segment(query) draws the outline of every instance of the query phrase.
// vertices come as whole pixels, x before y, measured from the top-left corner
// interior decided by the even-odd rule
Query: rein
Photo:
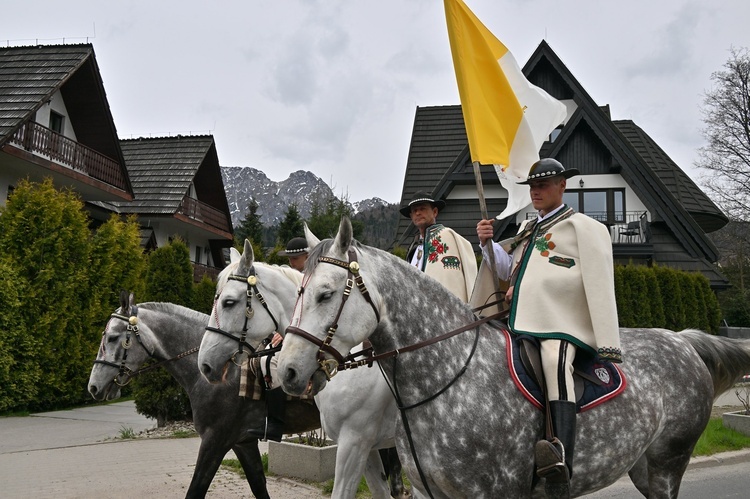
[[[134,334],[139,343],[146,351],[150,358],[154,358],[154,352],[150,352],[146,347],[141,338],[139,330],[137,313],[139,309],[135,306],[131,306],[132,315],[129,317],[115,313],[111,314],[110,318],[116,318],[127,322],[126,333],[126,339],[120,342],[124,350],[123,358],[120,364],[98,359],[94,360],[94,365],[99,364],[119,369],[118,373],[112,381],[122,388],[130,383],[132,379],[144,373],[155,369],[169,362],[175,361],[193,354],[199,351],[199,346],[179,354],[173,358],[162,360],[143,368],[133,371],[126,366],[128,352],[132,345],[131,334]]]
[[[253,357],[259,357],[265,355],[269,355],[269,353],[258,354],[255,348],[246,342],[249,321],[254,315],[254,311],[252,307],[252,300],[253,296],[257,297],[259,301],[271,318],[274,323],[275,331],[279,331],[279,325],[277,320],[271,311],[266,301],[257,286],[258,280],[256,275],[255,268],[251,265],[248,276],[232,274],[228,276],[228,280],[233,280],[247,283],[245,316],[243,328],[239,337],[229,332],[221,329],[218,318],[218,314],[213,313],[218,327],[207,326],[206,331],[220,334],[238,342],[238,350],[232,355],[231,359],[234,364],[238,366],[242,365],[246,359]],[[215,296],[214,305],[214,312],[216,311],[217,303],[221,293],[219,293]],[[246,346],[250,353],[243,351]],[[238,355],[240,359],[238,362]]]

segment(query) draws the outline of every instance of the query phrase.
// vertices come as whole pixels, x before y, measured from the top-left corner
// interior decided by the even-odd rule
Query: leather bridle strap
[[[360,268],[355,250],[351,247],[348,253],[349,262],[324,256],[318,257],[318,262],[331,264],[346,269],[348,273],[342,299],[336,314],[332,322],[328,327],[326,336],[323,340],[319,339],[296,326],[288,326],[285,332],[300,336],[319,347],[316,359],[329,379],[335,374],[337,366],[345,364],[345,359],[331,344],[334,335],[338,328],[338,322],[344,307],[355,284],[365,300],[369,303],[375,314],[378,323],[380,319],[380,314],[359,272]],[[326,359],[326,353],[331,355],[336,361]],[[300,290],[300,295],[304,295],[304,283]]]

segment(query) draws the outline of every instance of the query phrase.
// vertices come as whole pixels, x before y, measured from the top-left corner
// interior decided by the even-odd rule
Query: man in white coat
[[[523,222],[514,238],[498,243],[494,243],[492,220],[481,220],[476,227],[484,257],[493,250],[496,263],[497,277],[511,283],[505,297],[510,306],[508,325],[513,332],[537,337],[540,341],[544,376],[554,432],[559,441],[552,445],[544,439],[536,447],[537,462],[553,460],[553,469],[562,489],[566,491],[572,470],[576,425],[576,409],[573,379],[573,361],[577,351],[615,362],[622,362],[614,287],[612,247],[609,231],[603,224],[566,206],[563,199],[567,179],[580,173],[575,169],[566,169],[556,159],[544,158],[532,165],[526,181],[520,183],[529,185],[531,201],[538,214],[536,219]]]
[[[417,192],[409,203],[399,210],[404,217],[410,218],[419,231],[407,252],[407,261],[437,281],[465,302],[469,300],[477,273],[476,258],[471,243],[451,229],[436,222],[438,214],[445,206],[445,201],[435,200],[428,192]]]

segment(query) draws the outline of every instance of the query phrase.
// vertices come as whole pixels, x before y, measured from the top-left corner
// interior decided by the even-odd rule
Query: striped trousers
[[[541,356],[546,385],[548,400],[552,401],[557,400],[564,400],[576,402],[573,378],[573,363],[576,351],[576,346],[569,342],[563,340],[551,339],[541,339]]]

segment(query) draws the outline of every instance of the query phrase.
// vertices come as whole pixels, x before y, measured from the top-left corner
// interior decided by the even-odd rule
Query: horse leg
[[[367,458],[364,474],[373,499],[389,499],[391,495],[388,485],[386,473],[384,470],[385,463],[381,458],[381,454],[375,450],[371,450]]]
[[[641,494],[645,497],[649,498],[649,480],[648,461],[645,455],[642,455],[628,472],[628,474],[632,482]]]
[[[253,440],[236,445],[232,448],[241,464],[251,489],[256,498],[261,499],[271,499],[267,490],[266,476],[265,477],[261,455],[258,446],[258,440]]]
[[[186,494],[186,498],[201,498],[205,497],[212,481],[220,465],[223,458],[230,449],[230,445],[218,442],[207,435],[202,435],[201,442],[193,476],[190,485]]]
[[[368,440],[366,444],[360,435],[354,434],[350,432],[343,432],[339,437],[336,458],[334,486],[331,496],[332,499],[349,499],[355,497],[358,486],[365,469],[368,453],[372,446]],[[381,481],[385,482],[384,476]]]
[[[381,449],[379,452],[382,463],[385,469],[385,473],[390,485],[391,497],[397,498],[400,497],[408,496],[409,494],[403,482],[402,469],[401,463],[395,446],[387,449]]]

